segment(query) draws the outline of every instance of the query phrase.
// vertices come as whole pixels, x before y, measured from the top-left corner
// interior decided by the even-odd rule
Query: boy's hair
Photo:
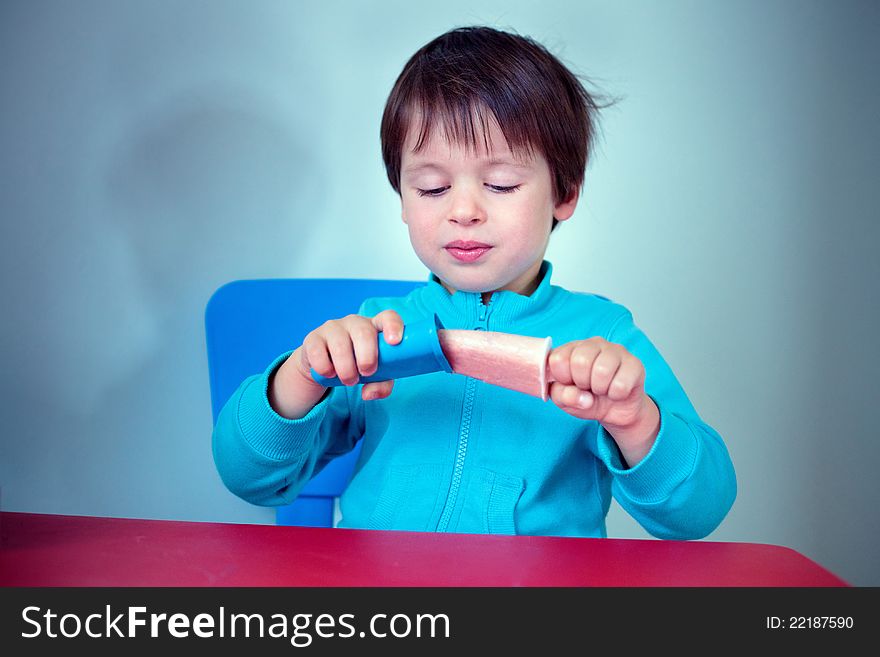
[[[415,121],[419,122],[415,152],[420,151],[438,123],[447,140],[476,149],[478,136],[488,141],[488,123],[494,116],[514,156],[532,155],[535,150],[546,158],[552,176],[555,203],[562,202],[581,186],[594,142],[598,110],[611,104],[601,105],[589,94],[576,76],[543,46],[529,38],[487,27],[474,26],[453,29],[432,40],[416,52],[405,65],[386,101],[380,132],[383,159],[391,186],[399,195],[402,153],[409,131]]]

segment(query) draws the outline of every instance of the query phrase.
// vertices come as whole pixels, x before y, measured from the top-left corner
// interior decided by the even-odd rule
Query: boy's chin
[[[455,277],[445,278],[443,276],[437,275],[446,288],[455,291],[483,294],[493,292],[502,287],[502,286],[493,287],[492,285],[487,285],[485,281],[478,284],[472,281],[456,280]]]
[[[484,267],[477,268],[471,265],[466,268],[470,271],[458,271],[453,267],[429,267],[434,275],[438,278],[446,289],[470,293],[486,294],[505,288],[509,283],[505,275],[498,275],[501,273]]]

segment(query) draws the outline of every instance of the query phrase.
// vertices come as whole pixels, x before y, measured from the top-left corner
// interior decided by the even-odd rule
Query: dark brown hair
[[[532,155],[536,151],[546,158],[553,178],[554,202],[559,204],[581,186],[594,143],[598,110],[611,104],[600,105],[595,94],[588,93],[579,79],[542,45],[529,38],[487,27],[474,26],[453,29],[432,40],[416,52],[405,65],[387,99],[380,130],[383,159],[391,186],[400,195],[401,159],[408,133],[414,120],[421,122],[414,151],[419,152],[438,122],[447,140],[476,149],[479,135],[487,142],[489,120],[494,116],[514,156]]]

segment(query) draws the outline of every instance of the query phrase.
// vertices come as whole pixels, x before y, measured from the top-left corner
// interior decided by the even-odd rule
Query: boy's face
[[[401,196],[403,221],[408,225],[411,242],[418,257],[450,291],[487,292],[506,289],[528,296],[536,287],[538,274],[548,243],[553,217],[562,222],[573,214],[578,194],[559,204],[554,202],[551,175],[546,159],[537,153],[527,159],[515,159],[500,129],[493,120],[489,130],[489,151],[482,147],[482,136],[477,140],[481,147],[474,152],[467,146],[448,142],[437,129],[418,154],[412,152],[417,136],[412,130],[403,149],[401,165]]]

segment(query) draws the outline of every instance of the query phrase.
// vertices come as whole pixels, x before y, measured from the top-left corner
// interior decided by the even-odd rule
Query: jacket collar
[[[507,290],[494,292],[486,305],[482,303],[481,293],[460,291],[450,294],[432,272],[429,276],[427,285],[422,290],[421,298],[427,312],[436,312],[445,328],[493,330],[515,332],[514,329],[523,328],[530,324],[545,320],[547,315],[559,306],[561,289],[551,285],[552,266],[549,261],[544,260],[539,271],[540,283],[534,292],[528,296]]]

